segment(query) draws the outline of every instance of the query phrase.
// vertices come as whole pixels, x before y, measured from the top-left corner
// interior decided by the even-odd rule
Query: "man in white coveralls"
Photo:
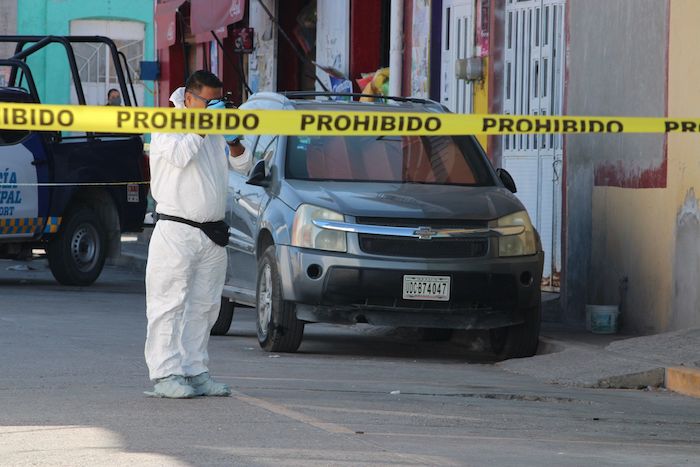
[[[228,228],[224,222],[229,163],[234,170],[246,172],[252,163],[251,155],[238,138],[213,135],[153,133],[150,147],[151,191],[157,205],[158,220],[150,242],[146,272],[147,328],[145,356],[154,389],[149,395],[171,398],[188,398],[198,396],[228,396],[232,393],[227,385],[213,381],[208,374],[208,343],[210,331],[218,316],[227,263],[225,245],[228,240]],[[176,90],[169,99],[177,108],[202,109],[223,107],[222,83],[213,73],[201,70],[192,74],[185,86]]]

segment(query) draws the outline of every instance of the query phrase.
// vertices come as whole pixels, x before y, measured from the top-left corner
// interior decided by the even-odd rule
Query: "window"
[[[254,164],[261,160],[265,160],[267,165],[269,165],[275,152],[277,145],[278,140],[279,136],[261,135],[257,141],[253,155]]]
[[[0,129],[0,145],[11,145],[16,144],[20,142],[29,136],[30,132],[27,130],[16,130]]]
[[[0,131],[0,145],[12,145],[20,142],[27,138],[30,134],[30,130],[16,130],[1,128]],[[0,101],[14,103],[28,103],[33,101],[32,97],[29,95],[28,91],[22,91],[15,89],[7,89],[2,92],[2,96],[0,96]]]
[[[106,44],[100,43],[75,43],[73,46],[80,78],[83,85],[95,83],[110,84],[110,85],[118,83],[116,68],[110,51]],[[144,40],[113,40],[118,51],[124,53],[129,70],[123,70],[125,74],[130,73],[135,84],[141,84],[138,78],[140,74],[140,64],[144,56]]]
[[[309,180],[434,184],[439,185],[494,185],[486,162],[471,137],[368,137],[364,136],[342,137],[304,137],[288,138],[286,170],[287,178]]]
[[[128,81],[127,74],[131,76],[134,84],[134,88],[139,105],[143,105],[145,88],[144,83],[139,80],[140,72],[140,62],[144,60],[145,44],[145,24],[135,21],[73,20],[71,24],[71,34],[88,36],[93,35],[101,35],[109,37],[113,40],[118,51],[123,53],[126,58],[126,68],[120,58],[117,64],[112,56],[110,49],[103,43],[75,43],[73,47],[76,58],[79,73],[87,103],[94,105],[105,105],[107,91],[111,88],[120,88],[116,70],[118,66],[122,67],[128,88]],[[77,103],[77,97],[74,90],[72,94],[72,103]]]

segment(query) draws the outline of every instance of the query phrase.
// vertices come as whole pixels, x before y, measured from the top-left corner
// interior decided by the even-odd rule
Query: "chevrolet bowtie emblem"
[[[421,240],[429,240],[433,238],[439,232],[437,232],[430,227],[419,227],[418,229],[414,231],[414,235],[418,237]]]

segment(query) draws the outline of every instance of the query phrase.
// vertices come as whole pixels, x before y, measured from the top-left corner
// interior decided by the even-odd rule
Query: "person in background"
[[[122,104],[122,100],[120,92],[117,89],[113,88],[108,91],[107,96],[107,104],[105,105],[112,106],[119,106]]]

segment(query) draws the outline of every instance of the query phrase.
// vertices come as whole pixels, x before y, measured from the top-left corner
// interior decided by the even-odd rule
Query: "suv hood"
[[[385,217],[415,219],[441,219],[492,220],[524,209],[519,200],[506,189],[498,186],[476,187],[418,184],[344,182],[327,182],[292,180],[286,180],[280,194],[281,200],[296,210],[300,204],[311,204],[354,217]]]

